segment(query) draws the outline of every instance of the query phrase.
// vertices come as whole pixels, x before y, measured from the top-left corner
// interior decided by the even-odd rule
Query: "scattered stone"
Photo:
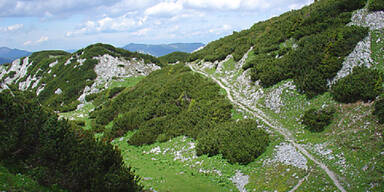
[[[307,164],[307,160],[302,154],[297,151],[295,147],[291,144],[285,143],[281,143],[281,144],[276,146],[275,150],[275,154],[273,159],[268,159],[264,161],[264,164],[270,164],[278,162],[288,165],[294,166],[299,168],[307,170],[308,168]]]
[[[230,179],[236,186],[239,191],[242,192],[247,192],[246,188],[245,190],[245,184],[246,186],[249,182],[249,177],[248,175],[244,175],[240,170],[237,170],[236,174]]]
[[[56,61],[50,64],[49,65],[50,69],[51,68],[58,64],[58,60],[56,60]]]
[[[265,100],[265,105],[270,109],[276,113],[280,113],[281,109],[285,104],[283,102],[281,97],[283,92],[289,90],[295,90],[296,88],[296,87],[293,82],[294,81],[288,81],[288,82],[280,86],[272,91],[266,95]]]
[[[384,27],[384,11],[370,12],[369,12],[367,8],[363,8],[365,9],[361,9],[355,12],[352,17],[352,22],[347,25],[351,26],[349,25],[354,25],[364,27],[368,27],[371,29],[369,30],[383,29]]]
[[[55,91],[55,94],[59,95],[62,94],[63,91],[59,88]]]

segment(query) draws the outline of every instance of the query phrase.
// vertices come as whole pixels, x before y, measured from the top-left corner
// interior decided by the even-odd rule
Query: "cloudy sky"
[[[180,42],[201,42],[206,43],[237,31],[248,28],[258,21],[267,19],[293,9],[297,9],[312,2],[313,0],[191,0],[0,0],[0,47],[3,46],[34,51],[45,49],[61,49],[65,50],[81,48],[93,43],[99,42],[111,44],[115,46],[123,46],[129,43],[150,43],[154,44]]]

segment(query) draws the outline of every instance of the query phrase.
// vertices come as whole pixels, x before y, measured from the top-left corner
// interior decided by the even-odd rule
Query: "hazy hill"
[[[132,43],[122,47],[125,49],[131,51],[149,54],[158,57],[163,56],[169,54],[173,52],[185,52],[190,53],[198,49],[199,48],[204,46],[204,44],[200,43],[184,43],[164,44],[157,45],[145,44],[136,44]]]
[[[12,49],[5,47],[0,47],[0,64],[8,63],[18,58],[25,57],[23,56],[28,56],[32,53],[27,51],[16,49]]]

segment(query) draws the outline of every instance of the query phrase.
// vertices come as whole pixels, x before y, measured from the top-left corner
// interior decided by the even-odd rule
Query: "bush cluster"
[[[137,184],[137,180],[130,169],[123,166],[123,162],[120,152],[114,149],[113,146],[107,143],[96,142],[92,134],[79,128],[65,120],[58,120],[58,117],[52,112],[40,106],[32,93],[16,93],[14,90],[15,98],[7,91],[0,93],[0,158],[8,164],[14,167],[18,167],[17,172],[30,175],[42,185],[57,185],[64,189],[71,191],[138,191],[142,189]]]
[[[344,78],[341,79],[334,84],[331,89],[331,92],[335,100],[345,103],[352,103],[360,100],[365,101],[374,100],[379,94],[383,92],[383,75],[378,70],[374,69],[369,69],[366,67],[355,67],[352,73]]]
[[[105,135],[107,141],[121,135],[132,129],[137,129],[137,131],[130,139],[130,144],[137,145],[150,144],[155,142],[159,139],[172,138],[177,136],[184,135],[196,138],[199,133],[203,130],[212,127],[215,123],[227,121],[231,118],[231,112],[232,106],[229,101],[219,94],[220,89],[215,83],[204,78],[197,74],[192,73],[188,68],[182,65],[173,65],[154,72],[129,90],[123,92],[114,98],[111,102],[107,102],[91,114],[95,123],[104,126],[114,120],[114,124],[111,133]]]
[[[238,122],[231,121],[219,124],[212,129],[204,131],[198,138],[198,143],[196,149],[198,155],[208,154],[210,156],[221,154],[231,163],[247,164],[251,162],[258,157],[263,153],[264,153],[269,143],[269,138],[267,133],[262,129],[257,127],[257,123],[252,120],[242,120]]]
[[[369,0],[368,3],[368,10],[371,11],[384,11],[384,1],[382,0]]]
[[[384,124],[384,97],[382,96],[377,100],[375,101],[374,110],[373,114],[377,116],[379,121],[379,123]]]
[[[326,126],[328,126],[331,122],[333,118],[334,112],[335,114],[335,109],[331,108],[321,109],[315,109],[313,108],[306,111],[303,117],[303,123],[309,131],[314,132],[322,132]]]
[[[191,53],[179,52],[174,52],[167,55],[160,57],[159,58],[160,62],[166,64],[173,64],[178,62],[182,63],[186,62],[190,54]]]
[[[348,55],[354,48],[358,42],[367,36],[367,29],[359,27],[347,27],[346,24],[350,22],[353,11],[364,7],[366,0],[323,0],[314,3],[302,9],[288,12],[280,16],[256,24],[249,29],[239,32],[235,32],[231,35],[210,43],[202,50],[192,53],[189,59],[190,61],[198,60],[213,61],[226,59],[227,55],[232,54],[237,62],[248,51],[250,47],[253,47],[253,53],[243,67],[244,70],[251,68],[251,76],[253,81],[260,80],[262,86],[267,87],[274,85],[280,81],[292,78],[295,82],[299,91],[311,97],[321,94],[327,90],[327,80],[332,79],[341,68],[344,57]],[[286,42],[293,42],[289,46]]]

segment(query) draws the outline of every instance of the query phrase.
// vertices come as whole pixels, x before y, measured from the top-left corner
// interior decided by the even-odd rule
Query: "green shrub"
[[[128,112],[118,117],[114,121],[113,127],[112,128],[106,136],[107,137],[110,139],[111,139],[123,136],[126,132],[134,130],[139,128],[139,125],[144,121],[141,117],[137,111],[133,110],[133,111]]]
[[[77,100],[67,105],[64,105],[59,108],[59,111],[63,112],[67,112],[74,111],[78,108],[77,107],[80,103],[81,102]]]
[[[384,1],[382,0],[369,0],[368,3],[368,7],[369,11],[384,11]]]
[[[151,144],[157,141],[164,141],[179,136],[183,135],[195,138],[204,130],[212,127],[217,123],[228,121],[231,117],[232,104],[220,94],[220,88],[212,81],[210,81],[195,73],[180,63],[179,65],[171,65],[152,73],[140,82],[134,87],[119,94],[110,101],[105,103],[90,114],[94,118],[95,124],[106,125],[114,120],[114,125],[110,131],[105,135],[107,140],[121,136],[130,130],[137,129],[137,130],[130,140],[130,144],[137,145]]]
[[[71,122],[78,126],[83,127],[85,126],[85,121],[83,120],[72,120]]]
[[[114,97],[126,88],[124,87],[115,87],[111,89],[108,91],[108,98],[110,98]]]
[[[236,61],[240,60],[249,49],[253,46],[254,53],[246,62],[243,66],[244,70],[251,68],[251,77],[254,82],[260,80],[262,87],[269,87],[274,85],[283,80],[290,79],[294,79],[296,85],[299,91],[311,97],[324,93],[328,90],[327,80],[333,78],[341,68],[345,57],[355,48],[356,44],[368,35],[368,29],[354,26],[348,27],[353,11],[363,8],[367,0],[322,0],[298,10],[291,11],[263,22],[256,23],[250,29],[239,32],[235,32],[231,35],[210,43],[203,49],[191,54],[189,61],[201,60],[210,61],[223,60],[231,53]],[[287,46],[286,41],[291,41],[296,42]]]
[[[11,71],[10,73],[9,71],[8,77],[10,78],[14,78],[14,77],[16,73],[15,71]]]
[[[265,131],[260,128],[257,128],[257,123],[252,120],[242,120],[238,122],[227,122],[217,125],[214,129],[205,131],[200,135],[198,139],[198,143],[196,149],[198,155],[208,154],[210,156],[221,154],[231,163],[247,164],[253,161],[263,153],[264,153],[266,149],[269,144],[269,139],[268,135]]]
[[[383,92],[383,76],[378,70],[374,69],[369,69],[366,67],[355,67],[352,73],[344,78],[341,79],[334,84],[331,89],[331,92],[335,100],[345,103],[352,103],[360,100],[365,101],[374,100],[379,94]]]
[[[123,161],[120,152],[114,149],[112,145],[108,143],[96,142],[92,133],[85,131],[66,120],[58,120],[57,115],[43,108],[31,94],[26,93],[14,92],[15,98],[7,91],[5,91],[0,94],[0,158],[7,162],[11,162],[11,166],[16,168],[18,173],[29,174],[41,184],[47,186],[55,184],[64,189],[71,191],[141,191],[141,187],[137,185],[138,180],[130,169],[123,166]]]
[[[381,97],[377,100],[376,101],[374,107],[375,109],[373,113],[373,114],[377,116],[378,119],[381,124],[384,124],[384,97]]]
[[[182,63],[186,62],[188,58],[190,55],[190,53],[178,52],[174,52],[167,55],[160,57],[159,56],[159,60],[163,63],[168,64],[173,64],[178,62]]]
[[[88,102],[90,102],[97,98],[99,94],[97,93],[91,93],[93,94],[86,95],[85,100]]]
[[[306,111],[303,117],[303,123],[309,131],[314,132],[320,132],[324,130],[324,128],[330,124],[333,118],[335,111],[333,108],[323,109],[315,109],[313,108]]]

